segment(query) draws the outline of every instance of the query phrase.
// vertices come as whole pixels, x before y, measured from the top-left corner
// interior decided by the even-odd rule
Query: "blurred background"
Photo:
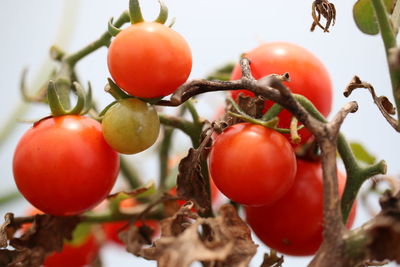
[[[311,1],[272,1],[254,0],[250,1],[226,0],[166,0],[170,13],[170,18],[177,17],[174,29],[183,35],[191,46],[193,55],[193,66],[191,78],[202,78],[216,68],[239,58],[240,54],[255,47],[261,42],[282,41],[297,43],[314,53],[325,65],[331,75],[334,91],[333,114],[350,99],[344,99],[342,92],[354,75],[372,84],[379,95],[386,95],[392,100],[390,82],[381,37],[364,35],[357,28],[352,17],[352,6],[355,1],[336,1],[337,21],[329,34],[317,28],[313,33],[309,31],[311,24]],[[52,65],[48,55],[49,48],[53,43],[70,53],[98,38],[107,28],[109,17],[118,17],[128,6],[128,0],[42,0],[36,1],[12,0],[1,0],[0,5],[0,22],[4,25],[0,39],[0,129],[12,118],[18,120],[17,125],[0,145],[0,196],[16,190],[12,174],[12,159],[14,149],[20,137],[30,126],[32,122],[49,114],[49,109],[42,105],[22,105],[19,87],[22,70],[28,67],[27,86],[32,92],[45,82]],[[395,150],[400,147],[400,138],[380,114],[367,91],[359,90],[354,92],[350,98],[359,102],[359,111],[346,119],[341,131],[351,140],[357,140],[379,159],[385,159],[388,164],[388,174],[400,174],[400,166]],[[95,98],[100,108],[105,107],[113,99],[102,90],[109,75],[106,63],[106,49],[102,48],[78,63],[77,71],[84,84],[88,81],[92,82]],[[117,246],[108,245],[100,252],[105,267],[144,266],[156,266],[155,262],[149,262],[136,258]],[[140,175],[145,180],[154,180],[158,177],[156,156],[152,153],[155,146],[148,151],[127,157],[134,164],[141,164]],[[206,118],[212,118],[224,101],[223,93],[212,93],[200,97],[197,106],[201,115]],[[22,198],[9,204],[0,206],[0,215],[12,210],[17,215],[23,215],[28,204]],[[158,13],[158,2],[145,0],[141,2],[145,19],[152,20]],[[185,153],[190,145],[189,139],[182,135],[175,135],[174,154]],[[284,266],[305,266],[310,257],[285,257]],[[259,266],[264,252],[269,250],[260,244],[257,255],[250,266]],[[354,227],[369,219],[360,207]]]

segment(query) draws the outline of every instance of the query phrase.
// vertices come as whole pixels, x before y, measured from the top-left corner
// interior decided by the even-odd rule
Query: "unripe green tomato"
[[[159,134],[160,124],[157,113],[153,107],[142,101],[134,98],[121,99],[106,112],[102,121],[103,133],[106,142],[114,149],[120,153],[127,154],[133,154],[141,152],[145,150],[155,143]]]

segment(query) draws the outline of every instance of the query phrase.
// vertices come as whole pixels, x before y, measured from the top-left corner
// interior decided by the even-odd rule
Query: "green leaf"
[[[367,151],[363,145],[357,142],[352,142],[351,141],[350,146],[357,160],[361,161],[368,164],[374,164],[376,161],[376,157]]]
[[[375,35],[379,33],[379,26],[376,17],[375,12],[372,5],[371,0],[358,0],[355,4],[353,8],[353,17],[357,26],[363,33],[371,35]],[[396,0],[383,0],[387,9],[389,15],[393,12],[394,2]]]

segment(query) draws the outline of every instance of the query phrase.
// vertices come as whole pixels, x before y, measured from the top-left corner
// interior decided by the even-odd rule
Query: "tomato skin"
[[[154,144],[158,137],[160,129],[160,124],[158,115],[154,108],[143,101],[133,98],[130,98],[121,100],[109,109],[104,116],[102,122],[103,134],[106,141],[111,147],[120,153],[127,154],[133,154],[141,152],[145,150]]]
[[[14,179],[19,190],[32,205],[45,213],[59,216],[79,214],[95,206],[106,197],[114,185],[119,169],[119,159],[117,154],[105,141],[102,134],[101,125],[96,121],[86,117],[75,115],[67,115],[58,117],[44,119],[36,124],[25,133],[19,142],[14,153],[13,166]]]
[[[111,75],[117,85],[128,93],[134,96],[146,98],[153,98],[165,96],[171,94],[181,85],[185,82],[190,74],[192,65],[192,59],[190,47],[182,36],[170,28],[162,24],[153,22],[142,22],[130,26],[124,29],[115,37],[110,46],[108,52],[108,67]]]
[[[83,243],[79,245],[75,245],[64,243],[63,250],[60,252],[54,252],[47,257],[44,262],[44,267],[81,267],[86,266],[94,261],[95,258],[99,251],[99,245],[96,239],[93,234],[90,234]]]
[[[286,72],[290,74],[291,82],[283,82],[294,93],[303,95],[310,100],[323,115],[327,116],[331,110],[333,93],[331,80],[328,72],[320,60],[307,50],[297,45],[283,42],[274,42],[270,43],[264,43],[244,55],[251,61],[250,68],[255,79],[259,79],[270,74],[282,74]],[[283,110],[279,115],[279,127],[288,129],[290,125],[291,115],[287,110]],[[236,80],[242,77],[240,66],[237,64],[234,69],[231,76],[231,80]],[[299,133],[302,139],[301,142],[303,144],[311,137],[311,133],[306,129],[301,129]],[[231,91],[232,97],[236,100],[240,92],[246,95],[255,96],[252,92],[244,90]],[[271,107],[274,102],[267,100],[265,103],[265,110]]]
[[[322,171],[320,163],[297,160],[297,172],[296,179],[291,189],[280,199],[271,205],[267,205],[262,207],[245,207],[246,217],[248,223],[261,241],[271,248],[288,255],[299,256],[305,256],[314,254],[318,249],[322,241],[323,219],[323,190]],[[346,177],[338,171],[339,192],[342,196],[346,180]],[[348,220],[347,227],[350,228],[354,221],[356,209],[356,205],[354,205]]]
[[[279,133],[271,129],[258,125],[246,123],[241,123],[230,126],[221,134],[217,136],[210,153],[209,161],[210,173],[212,178],[218,189],[230,199],[241,204],[255,206],[259,206],[269,204],[277,200],[289,190],[293,183],[296,172],[296,159],[292,147],[285,137]]]

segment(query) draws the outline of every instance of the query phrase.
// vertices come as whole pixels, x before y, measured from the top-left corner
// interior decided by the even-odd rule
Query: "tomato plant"
[[[179,86],[185,82],[190,74],[192,65],[192,60],[190,48],[182,36],[170,28],[162,24],[153,22],[141,22],[130,26],[122,30],[111,43],[108,52],[108,66],[110,73],[117,85],[130,94],[138,97],[149,98],[155,98],[168,95],[175,91]]]
[[[74,115],[47,118],[38,122],[24,134],[17,146],[14,154],[13,165],[14,179],[19,190],[32,205],[46,213],[54,215],[69,215],[81,213],[93,207],[105,198],[115,183],[119,168],[119,159],[117,153],[106,143],[102,134],[100,123],[87,117]]]
[[[157,113],[153,107],[142,101],[134,98],[128,98],[124,99],[121,99],[106,112],[102,121],[103,134],[106,141],[112,148],[121,153],[128,154],[138,153],[147,149],[156,142],[160,129],[160,123]]]
[[[290,73],[290,82],[283,83],[288,86],[293,93],[302,95],[309,99],[324,116],[328,115],[331,109],[332,103],[332,86],[329,74],[320,60],[307,50],[297,45],[283,42],[275,42],[271,43],[265,43],[244,54],[250,61],[251,72],[255,79],[259,79],[270,74],[282,74],[286,72]],[[287,110],[283,110],[279,115],[279,127],[288,129],[290,125],[291,115]],[[241,70],[239,65],[236,65],[232,73],[231,77],[232,81],[241,78]],[[311,134],[307,129],[301,129],[299,133],[302,139],[301,142],[307,141]],[[231,92],[233,98],[236,99],[240,93],[253,96],[255,95],[249,91],[241,90]],[[265,110],[271,107],[274,102],[267,100],[265,103]]]
[[[210,173],[212,178],[219,190],[229,198],[236,202],[247,205],[253,205],[258,206],[272,203],[278,199],[289,190],[293,183],[296,172],[296,162],[295,155],[291,146],[285,137],[279,133],[271,129],[258,125],[246,123],[241,123],[230,126],[221,134],[217,136],[210,153],[209,160]]]
[[[297,160],[297,172],[295,181],[291,189],[275,203],[261,207],[245,207],[247,221],[256,234],[267,246],[285,254],[299,256],[311,255],[315,253],[319,247],[322,241],[323,213],[323,192],[322,169],[320,163]],[[342,173],[338,172],[339,192],[341,196],[345,187],[346,178]],[[350,228],[354,220],[356,206],[354,205],[348,220],[347,226]]]

